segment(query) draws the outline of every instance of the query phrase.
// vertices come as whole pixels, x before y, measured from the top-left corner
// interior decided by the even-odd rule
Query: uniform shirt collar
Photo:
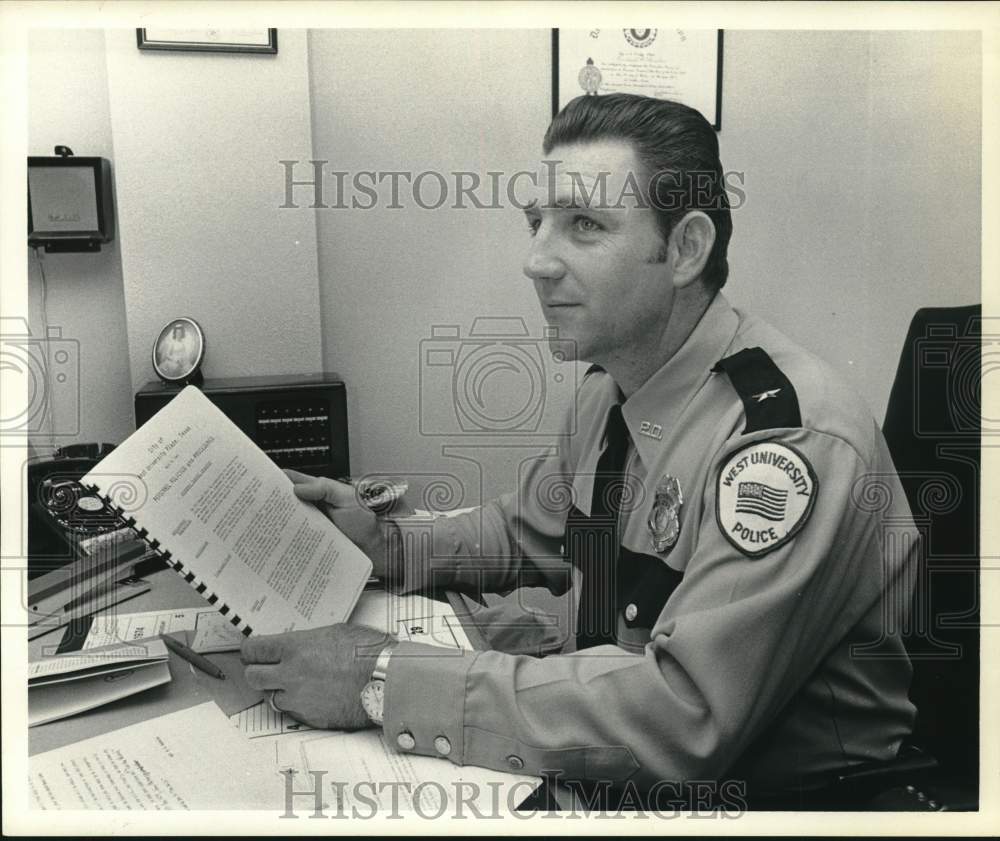
[[[691,398],[710,375],[712,366],[724,356],[738,330],[739,316],[722,294],[717,294],[682,347],[635,392],[622,404],[623,415],[640,459],[648,467],[654,463],[673,427]]]

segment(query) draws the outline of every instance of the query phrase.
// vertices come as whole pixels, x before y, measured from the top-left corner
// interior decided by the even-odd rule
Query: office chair
[[[979,538],[982,314],[980,305],[952,308],[920,309],[912,320],[901,355],[888,406],[883,431],[923,542],[911,620],[904,636],[914,671],[910,696],[918,711],[913,741],[939,762],[924,782],[950,810],[978,809],[980,633],[980,551]]]
[[[911,615],[902,636],[914,670],[910,696],[918,711],[913,736],[894,760],[861,764],[835,772],[808,789],[749,804],[756,810],[814,809],[892,811],[961,811],[978,809],[979,663],[979,568],[980,406],[982,322],[980,306],[919,310],[913,318],[902,350],[882,429],[921,538]]]

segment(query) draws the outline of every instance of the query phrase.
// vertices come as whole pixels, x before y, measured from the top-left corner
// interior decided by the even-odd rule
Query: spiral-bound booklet
[[[371,572],[371,561],[315,506],[297,499],[284,472],[195,386],[188,386],[82,479],[83,483],[102,496],[126,525],[131,527],[245,636],[308,629],[347,620]]]

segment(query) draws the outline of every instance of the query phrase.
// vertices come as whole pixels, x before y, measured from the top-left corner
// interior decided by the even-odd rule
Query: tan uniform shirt
[[[911,597],[917,539],[908,507],[880,431],[862,401],[819,360],[758,319],[744,315],[718,295],[681,350],[622,405],[632,444],[626,467],[640,492],[621,507],[622,546],[658,558],[664,567],[658,582],[619,594],[618,644],[540,658],[489,651],[446,654],[439,648],[404,641],[394,651],[387,677],[384,732],[388,741],[416,753],[447,756],[452,762],[527,773],[560,772],[565,779],[606,780],[648,788],[658,781],[745,779],[760,790],[790,786],[817,772],[893,755],[913,725],[914,709],[907,697],[911,669],[899,636]],[[530,464],[516,492],[490,502],[477,513],[434,521],[429,540],[407,540],[405,591],[442,586],[500,591],[534,583],[564,593],[574,578],[563,553],[564,528],[571,504],[587,514],[609,406],[618,400],[618,389],[605,372],[585,376],[575,406],[578,431],[553,455]],[[795,388],[802,425],[744,434],[744,405],[727,375],[710,371],[718,360],[755,345],[764,349]],[[666,474],[678,481],[683,495],[676,543],[656,553],[648,521],[658,483]],[[748,510],[779,519],[754,490],[770,482],[784,520],[776,523],[746,515]],[[785,481],[743,457],[755,453],[784,469]]]

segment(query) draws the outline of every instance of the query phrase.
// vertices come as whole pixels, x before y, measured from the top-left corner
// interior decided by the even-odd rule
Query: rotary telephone
[[[28,579],[32,579],[75,560],[75,549],[82,540],[117,530],[121,527],[116,515],[100,498],[82,485],[79,480],[113,449],[113,444],[72,444],[57,450],[51,457],[28,464]]]

